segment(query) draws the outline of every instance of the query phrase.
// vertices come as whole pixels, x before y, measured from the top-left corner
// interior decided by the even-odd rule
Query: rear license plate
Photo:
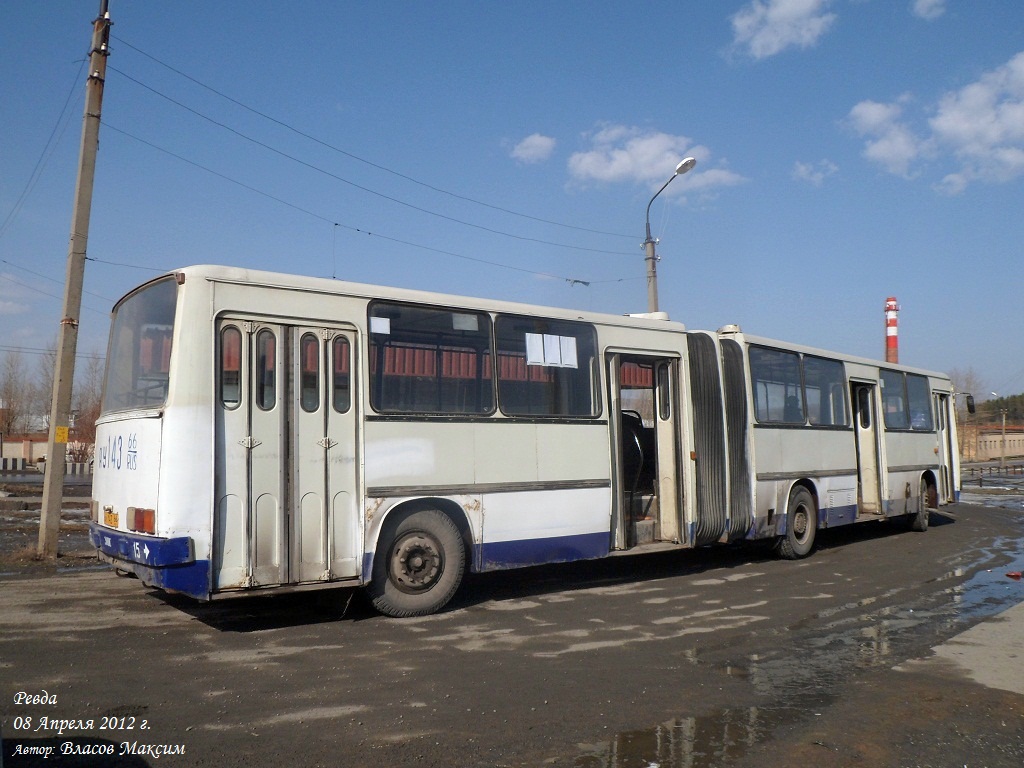
[[[104,523],[106,526],[116,528],[119,522],[119,517],[118,513],[108,510],[104,510]]]

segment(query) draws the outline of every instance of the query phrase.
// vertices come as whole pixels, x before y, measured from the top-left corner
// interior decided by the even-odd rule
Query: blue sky
[[[1016,0],[744,0],[662,2],[226,3],[109,1],[114,24],[100,141],[79,352],[103,350],[112,301],[159,270],[195,263],[218,263],[617,313],[645,311],[644,207],[685,155],[697,157],[696,169],[674,180],[651,208],[651,230],[659,239],[660,307],[695,329],[739,323],[747,332],[880,359],[884,353],[884,301],[890,294],[900,300],[900,362],[933,369],[973,369],[986,392],[1024,392],[1024,5]],[[6,118],[0,154],[0,352],[17,347],[29,355],[53,342],[58,324],[84,95],[84,60],[98,1],[23,3],[2,33],[8,54],[2,88]]]

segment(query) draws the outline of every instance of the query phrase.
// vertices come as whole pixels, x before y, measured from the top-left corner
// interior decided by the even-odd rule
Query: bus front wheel
[[[465,552],[461,536],[454,522],[439,510],[429,509],[415,512],[402,518],[389,534],[383,535],[374,560],[373,575],[368,592],[374,607],[383,614],[397,618],[427,615],[440,610],[455,594],[461,581],[465,566]]]
[[[815,537],[817,521],[816,505],[811,494],[806,488],[799,487],[792,490],[787,511],[787,532],[778,539],[777,550],[781,557],[788,559],[799,559],[808,555],[813,548]]]

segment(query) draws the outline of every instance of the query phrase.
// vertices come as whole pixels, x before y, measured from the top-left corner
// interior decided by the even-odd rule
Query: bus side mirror
[[[973,396],[969,394],[966,397],[966,404],[968,413],[973,414],[976,412],[975,402]]]

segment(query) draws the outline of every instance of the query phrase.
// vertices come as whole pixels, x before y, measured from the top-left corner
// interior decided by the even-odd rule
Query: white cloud
[[[865,157],[881,165],[890,173],[909,178],[911,165],[924,151],[924,142],[914,134],[908,125],[901,120],[903,108],[901,103],[885,104],[867,100],[856,104],[849,114],[848,121],[860,136],[867,137],[864,152]]]
[[[944,15],[946,8],[946,0],[914,0],[912,4],[912,11],[914,15],[926,20],[932,20]]]
[[[14,315],[27,313],[29,309],[27,305],[16,303],[18,302],[8,301],[0,299],[0,315]]]
[[[907,177],[914,161],[933,158],[953,158],[958,167],[945,175],[938,187],[951,194],[962,192],[971,182],[1004,183],[1024,176],[1024,52],[1020,52],[1004,65],[984,74],[976,81],[942,96],[927,123],[930,133],[923,137],[915,135],[902,115],[907,98],[891,105],[866,100],[858,104],[850,111],[849,122],[859,134],[867,138],[864,156],[880,164],[889,172]]]
[[[690,139],[684,136],[676,136],[661,132],[643,131],[638,128],[616,125],[604,127],[590,137],[593,148],[588,151],[573,153],[568,162],[570,174],[577,180],[618,181],[631,181],[643,183],[662,183],[669,177],[676,166],[687,154],[695,154],[700,148],[693,147]]]
[[[819,187],[823,184],[824,180],[838,172],[838,166],[827,160],[822,160],[815,163],[805,163],[797,161],[792,172],[792,178],[801,181],[807,182],[814,186]]]
[[[676,166],[685,156],[694,156],[699,164],[672,187],[673,192],[694,191],[735,185],[746,181],[743,177],[725,168],[704,168],[712,156],[709,149],[700,145],[694,145],[688,137],[620,125],[606,125],[589,137],[592,149],[575,153],[568,159],[569,173],[575,181],[632,182],[656,189],[669,179]]]
[[[771,56],[791,47],[806,48],[813,46],[828,30],[836,20],[836,14],[826,12],[832,0],[753,0],[750,4],[739,11],[731,18],[734,34],[734,47],[744,49],[753,59],[761,59]]]
[[[556,145],[556,140],[551,137],[544,136],[538,133],[534,133],[518,142],[511,151],[511,156],[520,162],[529,164],[541,162],[549,159]]]
[[[929,121],[936,143],[952,151],[962,167],[942,184],[949,192],[959,192],[971,181],[1005,182],[1024,175],[1024,52],[1020,52],[1004,65],[983,75],[979,80],[941,98],[935,114]]]
[[[9,279],[7,273],[0,273],[0,315],[14,315],[23,314],[29,312],[30,306],[22,301],[12,300],[7,297],[12,296],[20,299],[24,292],[13,287],[19,284],[12,278]]]

